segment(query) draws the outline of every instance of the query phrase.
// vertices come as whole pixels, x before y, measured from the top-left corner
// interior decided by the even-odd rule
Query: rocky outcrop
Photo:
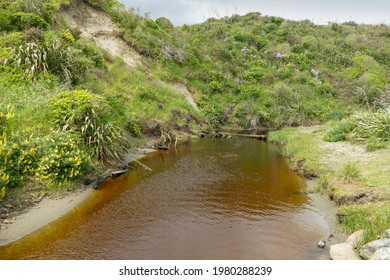
[[[386,248],[381,248],[377,250],[371,258],[371,260],[390,260],[390,247],[384,247]]]
[[[354,250],[351,244],[347,243],[342,243],[340,244],[336,244],[331,246],[330,249],[330,255],[331,259],[336,260],[357,260],[361,259],[359,257]]]
[[[390,259],[390,239],[386,238],[378,240],[376,240],[366,244],[360,249],[360,255],[365,259],[372,259],[375,257],[377,260],[378,258],[385,259]]]

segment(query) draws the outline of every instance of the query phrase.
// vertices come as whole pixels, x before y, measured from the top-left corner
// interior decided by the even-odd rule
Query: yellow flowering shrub
[[[63,132],[54,132],[46,139],[49,144],[46,152],[40,160],[36,172],[36,179],[41,180],[39,181],[51,180],[59,182],[76,179],[83,175],[89,166],[89,159],[84,152],[79,149],[77,143],[69,137],[69,135]]]
[[[72,43],[76,40],[75,39],[72,33],[69,29],[65,29],[67,30],[64,30],[63,35],[64,40],[70,43]]]
[[[0,194],[4,196],[6,188],[23,186],[28,180],[50,181],[56,182],[60,184],[65,181],[80,178],[86,171],[89,166],[89,157],[78,147],[77,143],[68,132],[60,131],[52,131],[45,137],[35,137],[28,129],[15,134],[8,130],[8,120],[13,117],[11,106],[4,106],[0,103]]]

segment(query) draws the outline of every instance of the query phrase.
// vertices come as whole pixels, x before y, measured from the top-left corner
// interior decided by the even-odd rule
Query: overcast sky
[[[335,22],[355,21],[359,23],[390,24],[390,0],[118,0],[127,6],[139,10],[141,15],[149,12],[154,20],[159,17],[166,17],[170,19],[174,25],[190,24],[202,22],[210,17],[218,17],[229,16],[236,13],[242,15],[254,11],[260,12],[264,15],[278,16],[295,20],[308,19],[316,23],[325,24],[330,21]]]

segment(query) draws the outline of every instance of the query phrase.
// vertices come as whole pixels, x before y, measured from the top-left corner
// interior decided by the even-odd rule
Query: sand
[[[60,199],[51,199],[45,198],[37,205],[31,208],[25,213],[18,215],[11,219],[7,219],[13,223],[11,224],[1,224],[2,230],[0,230],[0,246],[6,245],[20,239],[46,225],[60,218],[68,213],[78,205],[84,201],[93,194],[94,190],[92,189],[88,189],[83,191],[75,193],[71,193],[65,197]]]

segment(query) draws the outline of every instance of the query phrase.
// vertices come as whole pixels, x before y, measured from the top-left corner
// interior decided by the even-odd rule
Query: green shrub
[[[360,141],[364,141],[371,138],[375,138],[384,141],[390,141],[390,110],[382,110],[375,113],[367,114],[353,117],[351,121],[354,127],[354,128],[350,135],[350,139]]]
[[[374,151],[378,150],[385,149],[387,148],[389,144],[388,141],[384,141],[384,140],[373,137],[371,137],[370,139],[369,137],[366,148],[369,151]]]
[[[120,128],[114,125],[110,122],[103,122],[92,108],[89,113],[85,116],[83,124],[81,127],[81,134],[84,144],[88,146],[92,150],[92,155],[105,164],[110,164],[121,163],[121,160],[127,151],[128,143],[127,139],[122,136]]]
[[[10,31],[15,28],[14,27],[11,23],[11,12],[7,11],[9,10],[4,10],[0,8],[0,30],[6,31]]]
[[[64,132],[54,131],[49,136],[44,139],[45,147],[45,152],[38,164],[35,175],[38,181],[55,181],[61,185],[63,183],[68,180],[72,180],[77,179],[84,175],[89,166],[89,159],[84,152],[80,150],[76,142],[70,138],[68,134]]]
[[[142,123],[139,117],[136,113],[130,113],[128,117],[127,126],[128,129],[132,136],[137,137],[141,136],[142,127]]]
[[[37,74],[42,72],[54,74],[66,83],[76,83],[84,76],[88,68],[89,60],[82,56],[80,51],[71,48],[57,40],[53,43],[48,43],[40,44],[33,42],[22,44],[18,47],[13,49],[6,60],[5,64],[25,70],[25,77],[31,79],[35,79]]]
[[[164,17],[160,17],[155,20],[156,24],[160,26],[162,29],[167,30],[172,30],[174,27],[170,20]]]
[[[326,134],[324,136],[324,140],[329,142],[333,142],[346,141],[348,137],[348,134],[353,130],[354,126],[351,122],[346,120],[342,120]]]
[[[51,23],[54,15],[55,15],[58,10],[58,8],[54,2],[58,2],[60,1],[46,0],[18,0],[16,4],[17,9],[18,9],[23,12],[27,13],[31,13],[44,19],[46,22]]]
[[[0,202],[1,202],[5,195],[5,187],[2,187],[0,190]]]
[[[11,24],[16,27],[20,30],[26,30],[26,29],[34,27],[38,28],[42,28],[44,29],[48,27],[48,23],[42,18],[32,13],[18,12],[19,13],[12,14],[11,17]]]
[[[211,81],[209,84],[209,89],[211,93],[221,93],[223,89],[223,86],[221,82],[217,81]]]
[[[66,180],[76,179],[83,175],[87,169],[90,161],[78,147],[77,143],[72,139],[68,133],[64,132],[51,131],[46,137],[35,137],[29,130],[14,132],[8,131],[7,122],[13,117],[12,110],[10,106],[5,107],[0,104],[0,127],[2,131],[0,138],[0,190],[4,190],[9,187],[20,187],[29,179],[34,179],[42,181],[53,180],[57,182],[63,182]],[[5,115],[4,111],[8,112]]]
[[[323,83],[325,84],[322,84],[317,87],[317,91],[318,93],[327,97],[335,96],[337,93],[337,92],[333,87],[332,85],[328,83]]]
[[[79,131],[84,123],[86,115],[87,117],[93,109],[98,115],[105,115],[109,110],[109,106],[105,99],[93,94],[86,90],[77,90],[73,91],[67,91],[63,92],[56,96],[51,100],[51,113],[54,124],[61,128],[66,125]]]

